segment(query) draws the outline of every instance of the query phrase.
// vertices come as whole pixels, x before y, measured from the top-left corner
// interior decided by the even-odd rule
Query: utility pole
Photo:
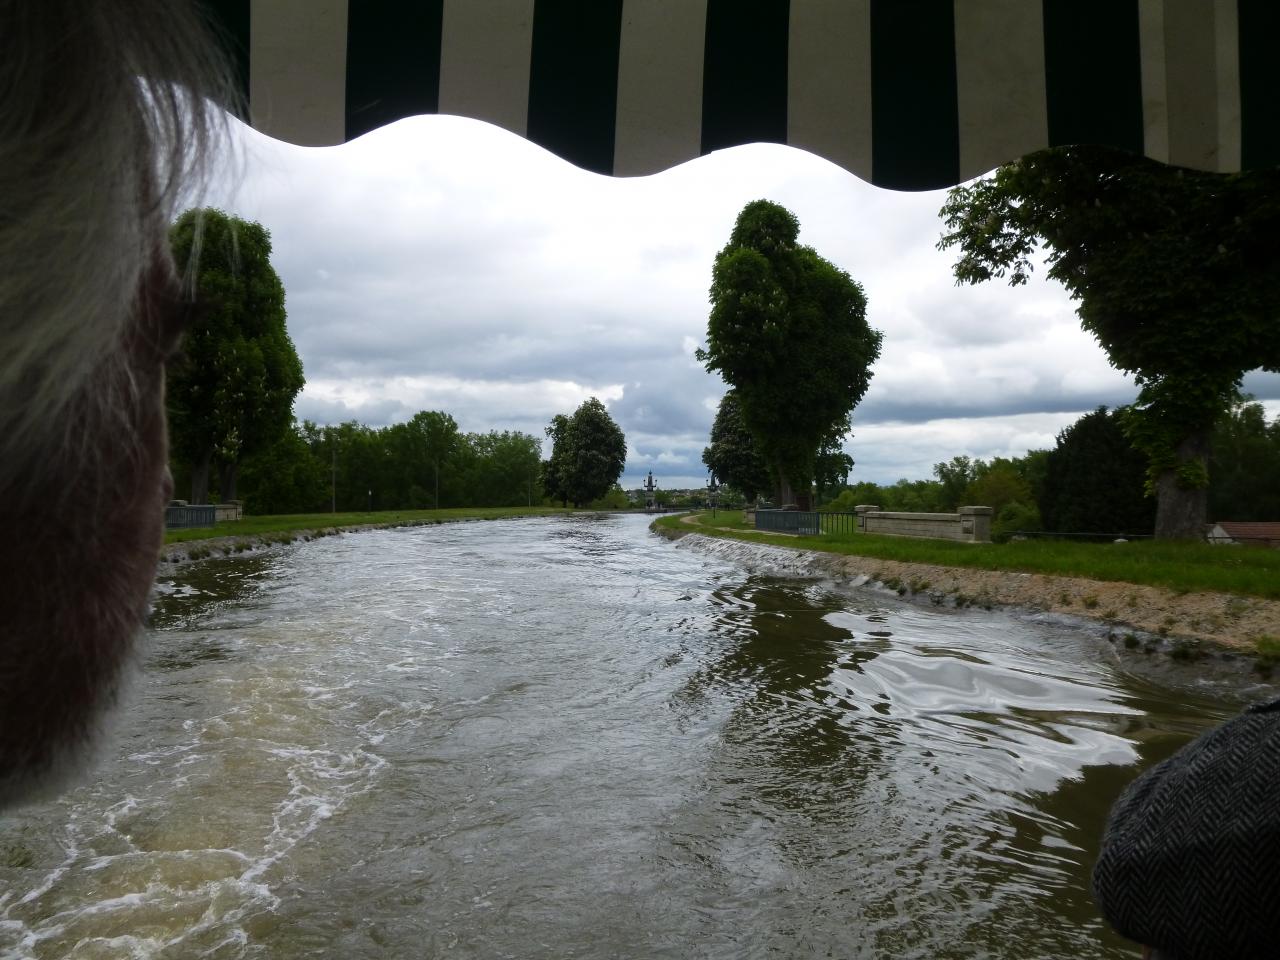
[[[336,513],[336,444],[332,429],[330,429],[330,441],[332,458],[331,465],[331,513]]]

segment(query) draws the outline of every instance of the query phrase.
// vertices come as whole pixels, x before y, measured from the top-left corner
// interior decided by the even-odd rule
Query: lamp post
[[[653,477],[652,471],[649,471],[647,478],[643,486],[646,496],[646,512],[650,513],[654,511],[656,503],[656,496],[657,484]]]

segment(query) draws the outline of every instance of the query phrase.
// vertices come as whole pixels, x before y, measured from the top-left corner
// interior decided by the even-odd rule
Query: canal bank
[[[217,527],[169,532],[159,557],[159,576],[170,575],[190,563],[216,557],[251,556],[277,552],[286,547],[342,534],[374,530],[394,529],[486,520],[486,521],[597,512],[565,508],[492,508],[480,507],[362,513],[256,516],[221,524]],[[214,534],[219,528],[226,532],[220,536]]]
[[[996,606],[1026,608],[1052,616],[1077,618],[1104,628],[1119,647],[1149,653],[1163,652],[1180,660],[1224,654],[1258,661],[1259,638],[1280,638],[1280,600],[1208,591],[1181,592],[1155,586],[1045,574],[955,567],[797,549],[780,545],[751,543],[716,535],[715,528],[673,528],[654,523],[651,530],[670,539],[687,540],[689,545],[723,554],[725,549],[710,544],[735,544],[744,558],[760,550],[793,555],[795,571],[878,585],[906,599],[935,606],[992,608]],[[1271,664],[1260,658],[1264,672]]]

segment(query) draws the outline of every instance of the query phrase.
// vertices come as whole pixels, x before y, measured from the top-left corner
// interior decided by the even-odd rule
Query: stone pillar
[[[958,511],[961,521],[962,538],[972,542],[986,543],[991,541],[991,520],[993,513],[993,508],[984,506],[961,506]]]
[[[857,516],[857,531],[861,533],[866,533],[866,515],[870,512],[880,511],[880,507],[876,505],[863,504],[854,506],[854,511]]]

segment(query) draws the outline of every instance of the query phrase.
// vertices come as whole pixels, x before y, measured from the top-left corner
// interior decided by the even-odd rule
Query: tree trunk
[[[189,503],[194,504],[204,504],[208,503],[209,473],[212,454],[212,450],[208,450],[192,464],[191,477],[191,494]]]
[[[780,475],[775,491],[777,500],[775,504],[775,509],[780,509],[788,505],[795,503],[793,490],[788,480]]]
[[[1156,479],[1157,509],[1155,524],[1155,540],[1204,540],[1207,517],[1208,487],[1189,488],[1180,483],[1175,468],[1164,472]],[[1179,464],[1191,462],[1206,468],[1210,446],[1210,437],[1208,431],[1200,431],[1184,439],[1178,446],[1176,457]]]
[[[239,466],[238,461],[224,465],[221,472],[220,491],[220,500],[224,503],[235,500]]]
[[[776,506],[780,508],[793,503],[800,511],[809,511],[813,509],[813,499],[809,490],[810,484],[806,484],[799,488],[793,488],[787,479],[781,478],[778,483],[777,495],[779,499]]]

